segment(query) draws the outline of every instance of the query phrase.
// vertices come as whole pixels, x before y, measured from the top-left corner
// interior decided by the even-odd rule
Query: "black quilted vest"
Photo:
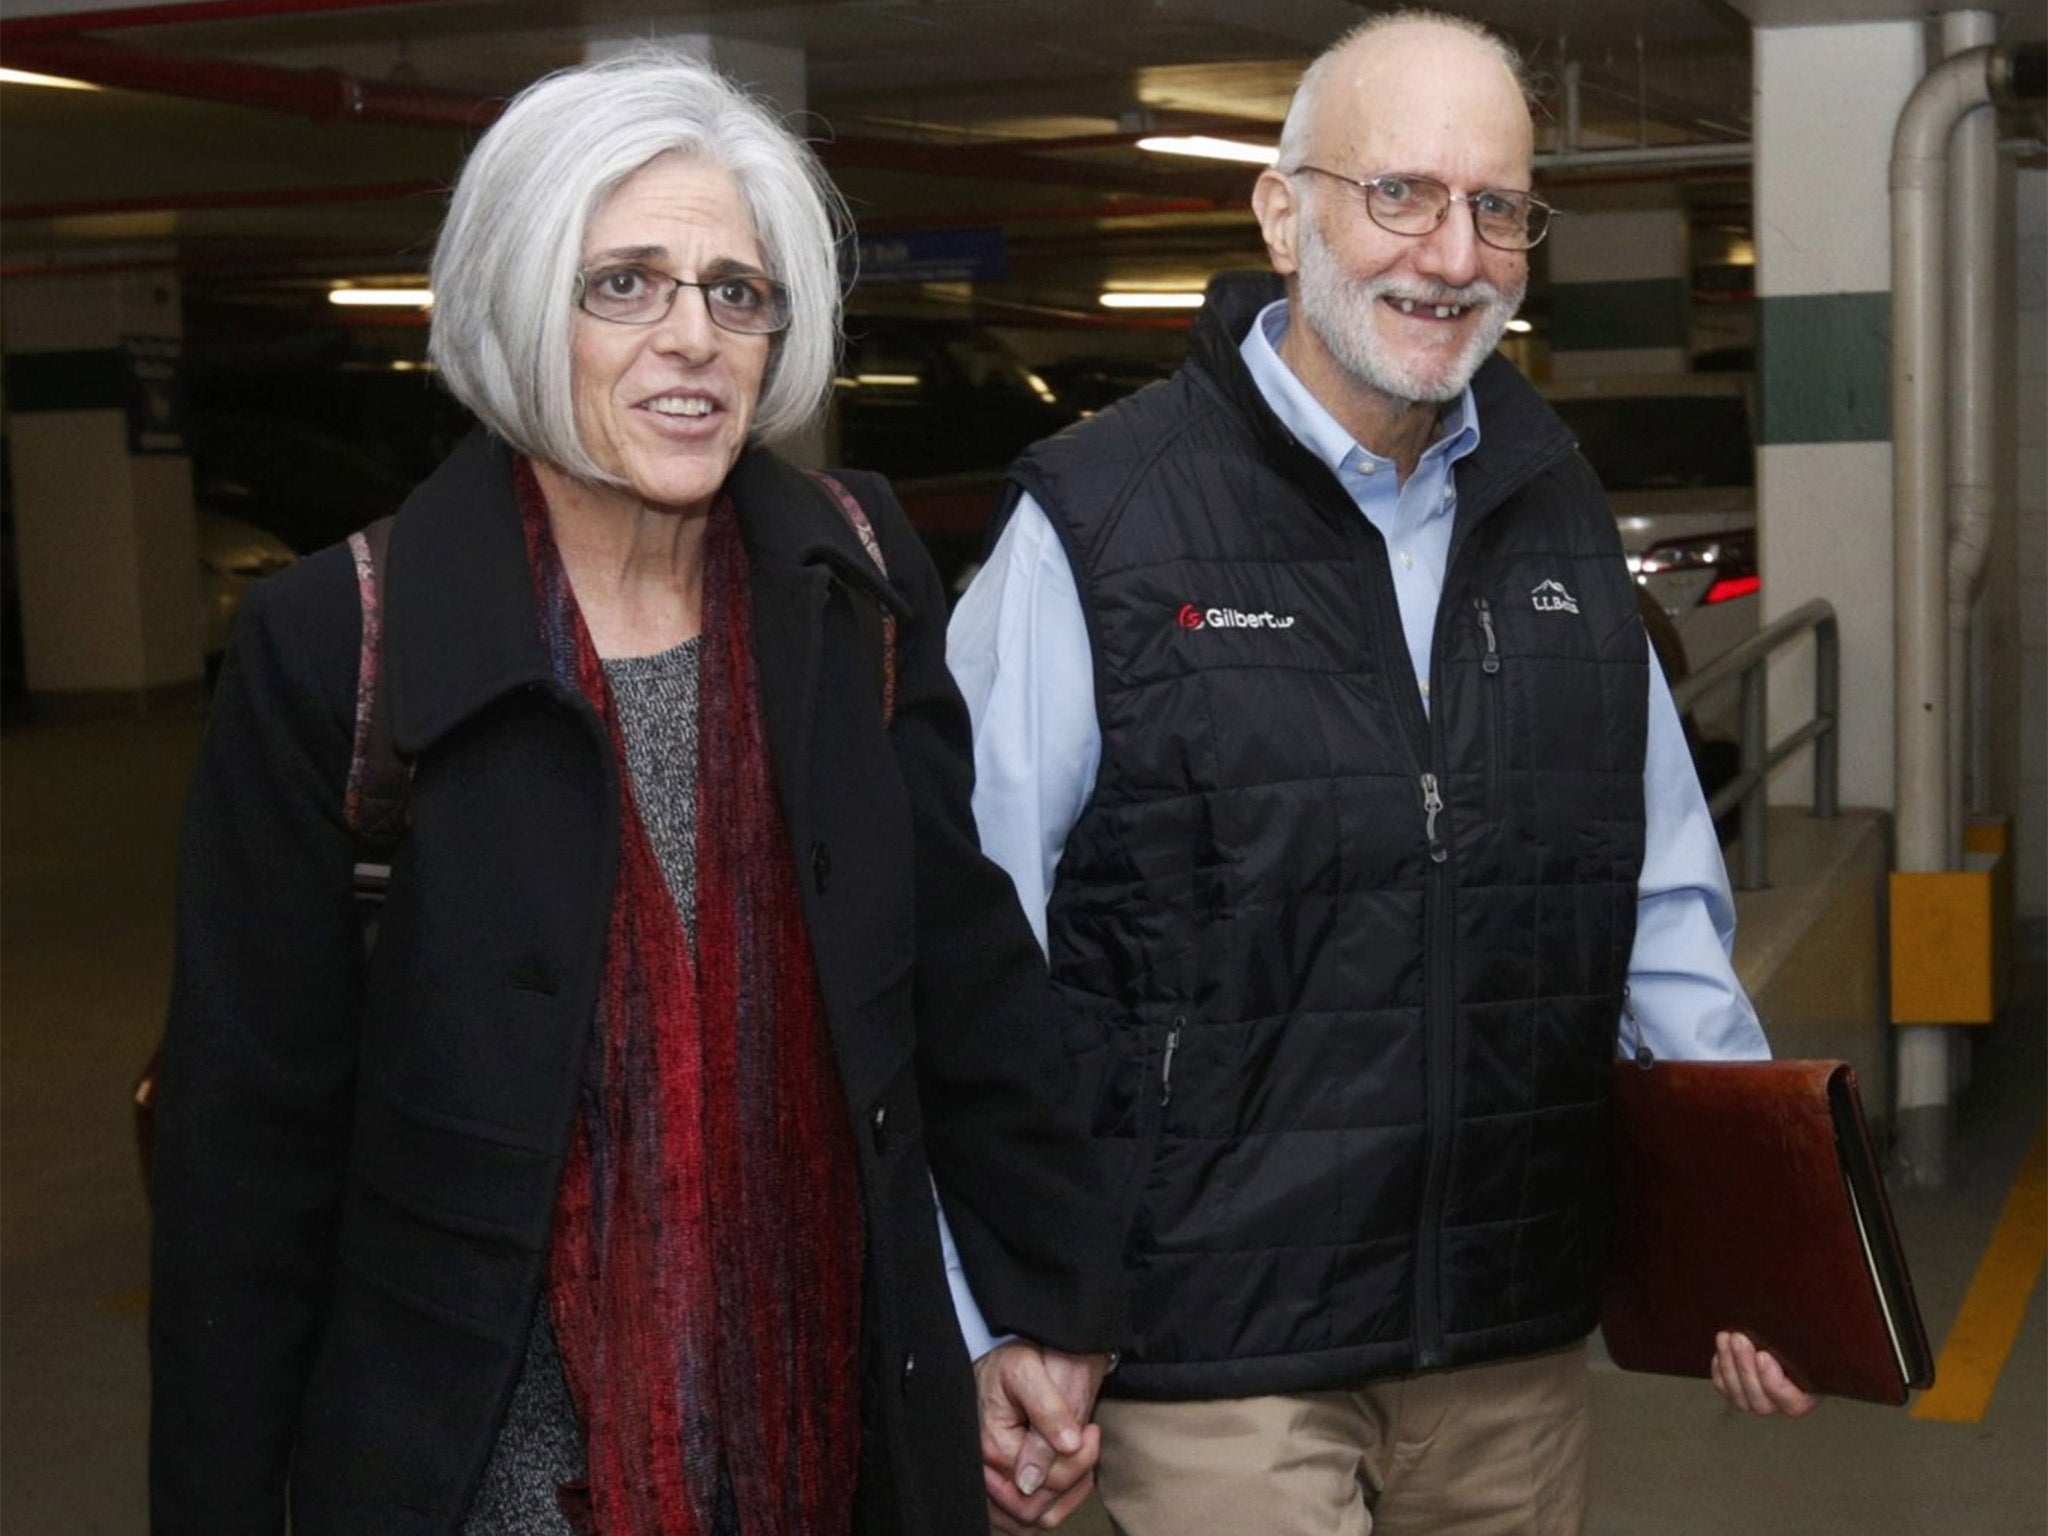
[[[1321,463],[1293,440],[1262,401],[1237,352],[1263,292],[1213,296],[1190,362],[1176,375],[1038,447],[1012,473],[1050,515],[1073,566],[1092,641],[1103,758],[1091,797],[1065,848],[1049,909],[1049,941],[1066,1045],[1094,1107],[1094,1134],[1130,1212],[1126,1256],[1138,1340],[1112,1385],[1125,1396],[1210,1397],[1347,1387],[1377,1377],[1528,1353],[1581,1338],[1593,1326],[1604,1241],[1607,1082],[1631,946],[1643,840],[1646,644],[1605,497],[1562,425],[1505,360],[1492,358],[1474,381],[1483,443],[1456,468],[1459,503],[1425,713],[1402,635],[1384,542]]]

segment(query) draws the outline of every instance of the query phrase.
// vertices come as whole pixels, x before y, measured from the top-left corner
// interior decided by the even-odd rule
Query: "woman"
[[[985,1523],[969,1366],[948,1298],[932,1175],[991,1323],[1077,1353],[1113,1342],[1113,1234],[1058,1096],[1035,945],[971,828],[966,720],[943,666],[943,601],[933,569],[881,483],[856,476],[888,577],[825,489],[757,445],[806,425],[829,392],[839,317],[832,194],[806,150],[759,107],[696,63],[645,55],[544,81],[513,102],[465,167],[435,259],[434,360],[483,426],[398,513],[386,556],[381,683],[412,779],[389,894],[368,956],[351,905],[350,840],[342,821],[363,621],[348,551],[320,554],[251,594],[227,659],[194,788],[182,851],[177,972],[162,1070],[155,1183],[153,1508],[157,1532],[269,1532],[324,1533],[957,1533]]]

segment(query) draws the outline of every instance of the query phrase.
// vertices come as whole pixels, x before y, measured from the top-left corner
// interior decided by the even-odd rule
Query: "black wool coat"
[[[351,901],[351,843],[343,822],[360,630],[355,574],[345,547],[315,555],[250,594],[223,669],[189,806],[180,860],[177,965],[162,1065],[154,1191],[152,1503],[156,1536],[276,1536],[289,1512],[295,1536],[439,1536],[457,1529],[502,1419],[536,1302],[602,962],[618,840],[618,782],[610,747],[588,704],[553,681],[537,620],[506,448],[478,433],[407,500],[389,543],[385,663],[397,748],[415,764],[409,821],[374,951],[366,958]],[[1113,1217],[1100,1195],[1049,1028],[1042,963],[1006,878],[980,854],[971,818],[968,720],[944,666],[944,595],[929,561],[879,478],[847,476],[873,517],[892,575],[884,581],[835,507],[798,471],[750,449],[729,479],[749,556],[756,655],[772,761],[857,1149],[865,1233],[860,1530],[938,1536],[985,1530],[970,1370],[954,1320],[932,1209],[933,1174],[990,1325],[1076,1350],[1112,1347],[1122,1330]],[[899,615],[897,713],[884,727],[876,603]]]

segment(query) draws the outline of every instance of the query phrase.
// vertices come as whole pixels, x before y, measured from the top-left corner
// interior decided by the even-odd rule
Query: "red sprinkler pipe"
[[[185,3],[84,10],[0,21],[0,43],[10,43],[144,27],[242,20],[441,3],[446,0],[189,0]]]
[[[504,103],[493,99],[362,79],[329,69],[306,70],[150,53],[88,37],[53,39],[10,45],[5,55],[8,66],[115,88],[183,97],[307,117],[319,121],[377,122],[429,127],[479,129],[493,121]]]

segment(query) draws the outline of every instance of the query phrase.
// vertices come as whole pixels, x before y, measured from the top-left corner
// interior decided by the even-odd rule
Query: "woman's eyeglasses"
[[[783,285],[761,275],[735,274],[691,282],[644,266],[627,264],[588,269],[578,273],[575,302],[583,312],[606,322],[629,325],[652,325],[667,317],[681,288],[697,289],[713,324],[729,332],[747,335],[773,334],[787,329],[791,318],[789,292]]]

